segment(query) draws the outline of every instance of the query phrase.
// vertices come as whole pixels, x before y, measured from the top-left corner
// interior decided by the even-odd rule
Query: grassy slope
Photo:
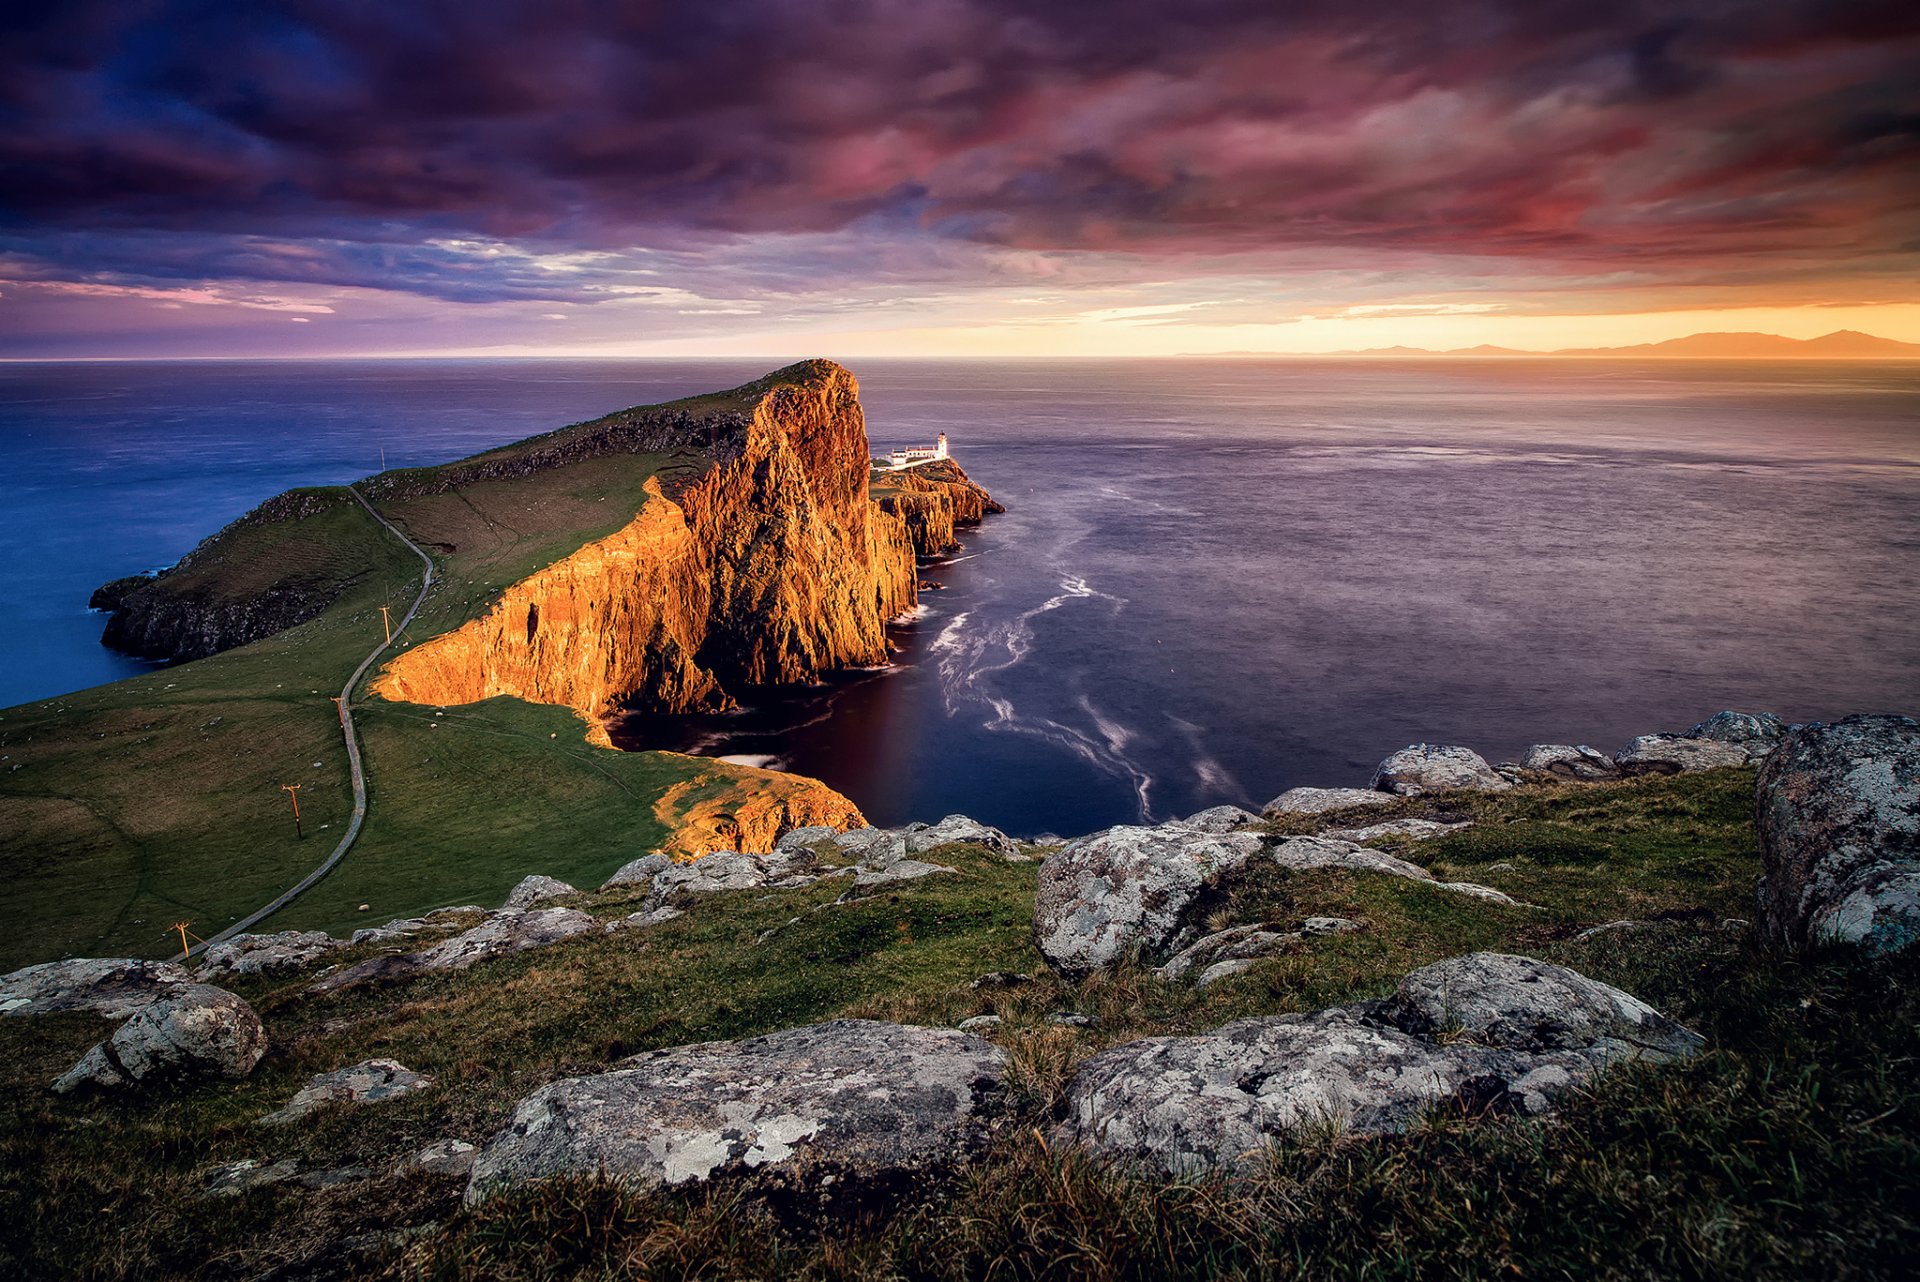
[[[964,875],[924,880],[862,905],[820,909],[839,886],[708,896],[662,929],[600,937],[383,992],[312,1001],[264,980],[243,987],[266,1018],[275,1049],[247,1082],[169,1092],[142,1103],[57,1101],[37,1090],[101,1032],[92,1019],[0,1020],[0,1256],[28,1274],[114,1277],[257,1276],[269,1271],[451,1277],[1401,1277],[1900,1277],[1920,1245],[1920,1098],[1911,1069],[1920,1047],[1920,964],[1834,955],[1798,961],[1766,955],[1732,919],[1748,915],[1756,870],[1749,770],[1585,788],[1551,787],[1465,803],[1483,824],[1412,853],[1446,877],[1481,879],[1538,906],[1511,909],[1376,875],[1268,870],[1240,890],[1230,918],[1335,914],[1365,918],[1367,931],[1322,939],[1203,992],[1131,972],[1069,990],[1045,975],[1028,937],[1034,869],[957,847],[941,855]],[[1032,1139],[1075,1062],[1115,1041],[1385,993],[1404,970],[1478,947],[1529,952],[1623,986],[1707,1033],[1714,1049],[1694,1064],[1612,1073],[1559,1124],[1436,1122],[1401,1140],[1306,1139],[1277,1153],[1271,1177],[1235,1187],[1140,1182],[1046,1151]],[[818,1236],[781,1227],[729,1199],[638,1195],[589,1181],[559,1182],[462,1213],[456,1183],[393,1170],[398,1157],[443,1136],[482,1142],[535,1085],[649,1048],[754,1033],[847,1013],[943,1024],[990,1009],[1003,1015],[1021,1100],[996,1157],[929,1204]],[[271,1134],[250,1126],[315,1072],[384,1054],[441,1078],[433,1092]],[[365,1165],[374,1178],[324,1191],[276,1187],[213,1203],[194,1196],[215,1163],[289,1155],[311,1168]],[[1669,927],[1573,942],[1579,927],[1623,917],[1663,918]],[[1027,970],[1035,984],[978,992],[969,981],[987,970]],[[1093,1030],[1054,1028],[1043,1017],[1062,1007],[1098,1016]],[[609,918],[631,907],[610,899],[587,906]],[[429,1225],[403,1241],[380,1232]]]
[[[349,583],[346,594],[320,617],[272,638],[198,662],[0,713],[0,869],[14,914],[0,949],[0,971],[65,955],[168,955],[171,923],[184,918],[203,936],[268,900],[320,862],[352,809],[345,758],[330,697],[381,634],[381,604],[400,617],[418,589],[419,562],[340,490],[340,503],[308,521],[242,527],[222,557],[223,573],[243,585],[264,566],[285,567]],[[688,768],[676,757],[590,749],[569,712],[501,699],[448,712],[436,730],[421,709],[372,701],[360,706],[371,786],[369,823],[351,855],[327,881],[260,929],[315,927],[344,930],[369,921],[354,910],[364,901],[379,921],[453,902],[495,902],[524,873],[536,871],[593,884],[662,837],[651,803]],[[682,453],[594,458],[514,480],[481,482],[441,495],[383,505],[383,511],[435,555],[439,580],[409,635],[432,636],[483,612],[506,586],[633,519],[647,477],[704,464]],[[282,783],[298,783],[307,838],[296,840]],[[509,456],[593,426],[587,423],[480,457]],[[737,411],[740,398],[718,395],[675,404]],[[705,774],[751,782],[753,772],[702,762]]]

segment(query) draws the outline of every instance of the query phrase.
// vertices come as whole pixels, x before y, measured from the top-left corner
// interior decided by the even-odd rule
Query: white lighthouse
[[[885,464],[891,470],[901,470],[925,463],[949,459],[948,436],[943,432],[937,435],[936,442],[932,447],[920,446],[891,451],[886,457]]]
[[[943,460],[948,458],[948,436],[942,432],[937,435],[934,456],[935,460]]]

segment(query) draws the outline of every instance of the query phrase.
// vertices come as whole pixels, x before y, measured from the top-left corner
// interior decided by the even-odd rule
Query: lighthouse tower
[[[933,457],[938,460],[943,460],[949,458],[948,443],[948,437],[943,431],[937,435]]]

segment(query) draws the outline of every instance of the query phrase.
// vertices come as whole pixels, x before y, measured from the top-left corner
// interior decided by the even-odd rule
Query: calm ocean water
[[[1643,730],[1679,729],[1722,707],[1766,709],[1797,719],[1920,708],[1920,369],[1913,366],[1480,361],[906,362],[856,362],[876,446],[920,442],[945,429],[962,464],[1010,507],[929,576],[947,585],[900,634],[900,664],[730,717],[629,724],[633,741],[772,760],[839,786],[881,824],[962,811],[1019,832],[1071,832],[1228,801],[1256,805],[1291,784],[1362,784],[1380,756],[1416,739],[1465,742],[1498,759],[1537,741],[1586,741],[1610,749]],[[0,519],[0,706],[41,698],[141,670],[101,648],[86,594],[105,578],[171,562],[219,525],[288,485],[349,480],[388,465],[436,462],[610,409],[736,384],[768,363],[525,361],[0,366],[0,455],[11,493]]]

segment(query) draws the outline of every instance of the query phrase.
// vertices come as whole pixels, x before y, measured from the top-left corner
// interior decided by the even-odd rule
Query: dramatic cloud
[[[1884,297],[1920,263],[1920,7],[1877,0],[1331,3],[954,0],[731,0],[727,3],[284,0],[16,0],[0,18],[0,277],[45,296],[58,284],[279,294],[282,287],[384,291],[465,304],[596,304],[648,297],[714,316],[750,314],[770,299],[885,298],[943,291],[1196,279],[1246,281],[1310,273],[1397,274],[1431,291],[1495,279],[1505,288],[1686,288]]]

